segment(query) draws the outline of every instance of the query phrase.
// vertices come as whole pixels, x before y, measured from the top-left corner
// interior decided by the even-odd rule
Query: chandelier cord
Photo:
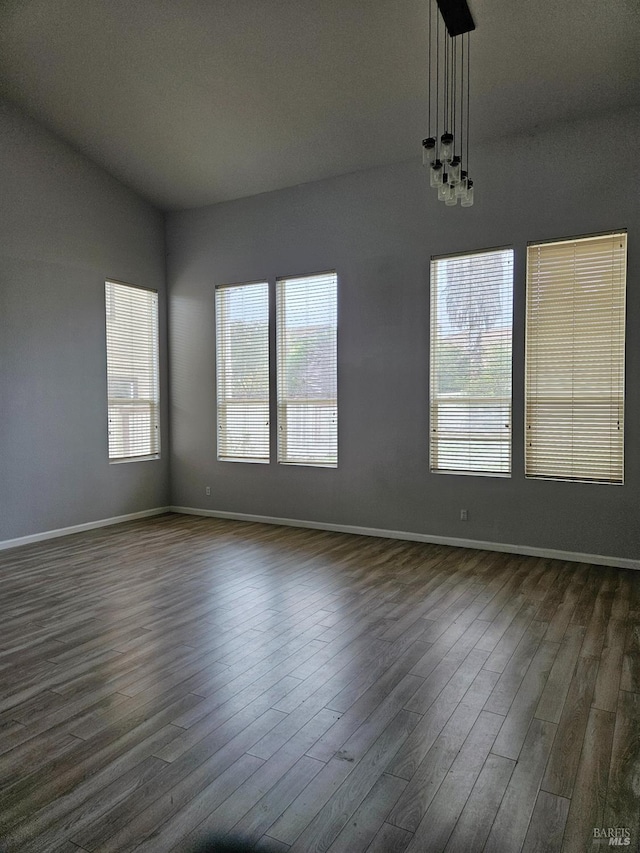
[[[464,118],[464,80],[465,58],[465,41],[464,34],[461,43],[460,85],[460,135],[461,139],[460,144],[460,155],[462,160],[464,154],[465,127]]]
[[[470,122],[469,117],[470,97],[469,93],[470,85],[470,77],[469,73],[470,61],[470,54],[469,33],[466,34],[467,40],[467,111],[466,134],[466,156],[467,172],[469,172],[469,126]]]
[[[439,71],[440,62],[439,55],[440,46],[439,33],[439,20],[437,16],[436,21],[436,139],[438,134],[439,112],[439,94],[440,90]]]
[[[428,34],[428,136],[431,136],[431,129],[432,125],[431,118],[431,93],[432,83],[431,78],[432,56],[432,48],[431,44],[432,38],[432,18],[433,0],[430,0],[429,5]]]
[[[456,132],[456,101],[457,91],[456,87],[457,77],[457,43],[454,39],[453,46],[453,96],[452,103],[453,125],[452,131],[454,136],[454,140],[457,139]]]
[[[449,69],[448,65],[449,53],[449,40],[445,37],[444,48],[444,125],[443,129],[445,132],[448,128],[449,92]]]

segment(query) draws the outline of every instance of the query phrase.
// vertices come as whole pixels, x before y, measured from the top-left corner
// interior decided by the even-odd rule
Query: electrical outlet
[[[211,494],[211,488],[210,486],[206,486],[205,488],[205,492],[206,496],[210,496]]]
[[[467,509],[461,509],[460,512],[460,520],[465,521],[469,520],[468,519],[468,513]]]

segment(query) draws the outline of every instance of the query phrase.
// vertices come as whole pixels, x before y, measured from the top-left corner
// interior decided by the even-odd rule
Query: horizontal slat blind
[[[528,246],[527,268],[526,391],[525,467],[527,476],[533,477],[621,483],[623,479],[624,409],[624,354],[626,263],[626,233],[615,234]]]
[[[276,324],[278,380],[278,460],[282,463],[337,467],[337,277],[335,271],[317,275],[277,280],[277,315]]]
[[[105,286],[108,401],[108,443],[110,460],[158,457],[160,451],[159,406],[158,299],[157,292],[115,282],[107,281]]]
[[[511,472],[511,405],[513,254],[510,248],[460,256],[433,259],[431,263],[430,467],[432,471],[505,475]]]
[[[217,430],[217,458],[223,461],[242,461],[264,463],[269,462],[269,304],[268,285],[265,281],[231,286],[218,286],[215,292],[216,322]]]

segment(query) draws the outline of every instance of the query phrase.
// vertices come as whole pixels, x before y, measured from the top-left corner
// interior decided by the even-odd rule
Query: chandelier
[[[469,33],[475,26],[466,0],[429,0],[428,58],[429,62],[428,105],[428,137],[423,140],[423,164],[429,168],[430,184],[437,192],[438,198],[448,206],[456,205],[459,201],[462,207],[472,207],[474,199],[473,181],[469,176]]]

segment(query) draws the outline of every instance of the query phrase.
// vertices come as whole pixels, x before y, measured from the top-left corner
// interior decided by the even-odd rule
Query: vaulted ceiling
[[[0,7],[0,93],[155,204],[166,209],[199,206],[418,156],[426,127],[427,37],[428,0],[2,0]],[[557,122],[640,104],[640,3],[636,0],[468,0],[477,28],[471,39],[472,140],[479,141],[531,131]],[[609,145],[611,140],[594,140],[594,145]]]

